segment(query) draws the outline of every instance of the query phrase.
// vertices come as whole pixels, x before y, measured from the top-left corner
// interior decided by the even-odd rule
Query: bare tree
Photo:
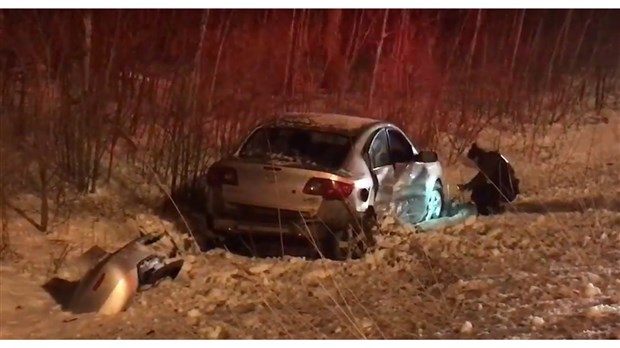
[[[212,110],[214,97],[220,61],[222,54],[223,49],[225,44],[234,10],[231,11],[224,22],[220,31],[220,38],[219,43],[216,60],[215,59],[213,70],[207,109],[210,113]]]
[[[292,16],[288,36],[289,38],[288,49],[285,67],[284,68],[283,94],[286,95],[293,92],[292,89],[292,66],[294,65],[295,45],[295,32],[296,22],[297,16],[296,9],[292,9]]]
[[[327,11],[327,19],[323,35],[323,41],[325,53],[325,58],[326,64],[321,85],[329,92],[337,91],[343,73],[342,69],[341,37],[340,31],[342,18],[342,9],[331,9]]]
[[[389,9],[384,10],[381,33],[378,43],[375,55],[375,60],[373,68],[369,90],[368,94],[367,103],[367,110],[370,111],[372,110],[372,106],[375,86],[377,77],[377,73],[380,62],[384,42],[387,36],[386,27],[387,29],[387,21],[389,13]]]

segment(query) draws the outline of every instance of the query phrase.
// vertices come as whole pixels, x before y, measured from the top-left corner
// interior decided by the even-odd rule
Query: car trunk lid
[[[340,178],[336,175],[291,164],[285,164],[276,162],[262,163],[237,160],[226,165],[236,170],[237,176],[237,185],[224,185],[222,189],[224,200],[228,203],[238,204],[260,208],[280,209],[290,211],[298,211],[310,216],[317,212],[323,200],[321,196],[304,193],[304,188],[310,179],[318,177],[335,179]]]

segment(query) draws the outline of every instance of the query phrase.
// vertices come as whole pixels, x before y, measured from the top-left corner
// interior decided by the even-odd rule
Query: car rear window
[[[345,135],[306,129],[281,127],[263,127],[255,131],[243,145],[239,153],[240,158],[272,160],[300,164],[306,166],[335,170],[340,169],[351,147],[352,139]]]

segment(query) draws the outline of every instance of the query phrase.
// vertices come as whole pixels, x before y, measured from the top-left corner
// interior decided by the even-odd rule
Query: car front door
[[[382,216],[387,212],[390,207],[391,197],[393,192],[392,188],[395,182],[394,169],[390,156],[388,137],[386,129],[380,129],[374,136],[368,148],[367,155],[369,164],[373,177],[373,190],[374,196],[373,207],[378,217]]]
[[[393,203],[400,208],[397,214],[406,216],[413,221],[417,221],[425,211],[425,202],[427,183],[429,180],[429,172],[424,164],[415,162],[414,156],[417,152],[405,135],[399,130],[395,128],[388,128],[387,132],[390,151],[390,156],[394,169],[394,176],[395,180],[392,197]]]

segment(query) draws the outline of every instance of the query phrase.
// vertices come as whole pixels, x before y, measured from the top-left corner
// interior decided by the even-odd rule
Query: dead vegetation
[[[2,217],[1,256],[12,255],[8,219],[16,214],[47,235],[57,234],[62,221],[75,221],[83,213],[108,219],[107,208],[97,198],[132,173],[135,181],[110,192],[123,192],[141,207],[152,207],[165,190],[182,207],[196,203],[193,189],[211,162],[235,146],[246,131],[260,121],[282,111],[327,111],[385,118],[400,125],[421,146],[438,147],[449,163],[490,126],[501,129],[498,138],[519,133],[519,148],[531,158],[554,156],[554,149],[540,145],[558,124],[564,129],[593,121],[605,122],[605,109],[615,108],[620,51],[614,25],[618,19],[614,11],[532,11],[311,10],[300,9],[253,11],[234,10],[172,11],[2,11],[0,18],[0,210]],[[544,245],[548,240],[532,231],[528,243],[508,239],[487,223],[473,226],[474,235],[461,238],[461,230],[448,230],[444,236],[425,236],[387,241],[370,259],[342,266],[317,261],[308,265],[295,259],[246,265],[234,257],[213,254],[190,263],[192,288],[204,286],[202,269],[211,270],[206,281],[213,289],[200,294],[206,301],[162,304],[163,311],[172,318],[187,317],[188,326],[163,332],[145,327],[132,334],[142,337],[371,337],[506,337],[515,333],[507,328],[487,333],[476,331],[484,323],[469,316],[489,304],[499,311],[507,300],[526,307],[528,298],[518,299],[517,293],[539,294],[534,290],[518,288],[518,279],[480,280],[480,275],[505,272],[525,254],[530,243],[537,246],[522,264],[532,265],[536,258],[564,258],[565,263],[587,265],[611,258],[606,247],[595,247],[602,235],[579,236],[569,231],[585,226],[561,222],[547,234],[558,233],[558,246]],[[571,213],[594,206],[588,199],[540,206],[530,200],[515,208],[526,213]],[[56,274],[68,258],[69,247],[48,253],[48,272]],[[360,272],[375,268],[386,271],[372,288],[355,285]],[[576,283],[567,275],[548,294],[571,293]],[[123,318],[131,320],[158,299],[147,296]],[[523,319],[509,311],[483,319],[504,323]],[[609,213],[593,223],[612,230],[617,220]],[[174,226],[157,224],[153,229],[199,229],[192,221]],[[307,292],[287,292],[286,287],[296,283],[302,273]],[[552,272],[543,268],[526,270],[537,274],[541,288]],[[556,251],[587,244],[588,248],[563,257]],[[279,319],[262,328],[253,313]],[[510,218],[500,230],[517,229],[521,220]],[[390,313],[399,307],[410,317],[395,320]],[[262,297],[247,299],[242,296],[258,286]],[[113,215],[119,219],[137,215],[137,208]],[[113,326],[99,334],[130,334]],[[556,183],[581,177],[557,173]],[[485,300],[476,301],[480,293],[496,287]],[[552,334],[566,337],[561,324]],[[293,333],[294,321],[302,323],[303,329]],[[195,297],[183,288],[176,296]],[[605,229],[607,241],[619,237]],[[613,274],[603,280],[613,289]],[[475,324],[474,329],[461,327],[466,320]],[[474,246],[482,244],[484,249],[477,255]],[[240,293],[228,294],[230,288],[239,288]],[[453,291],[457,287],[468,287],[465,292]],[[500,290],[512,286],[513,294]]]
[[[300,9],[289,11],[279,10],[129,11],[3,11],[1,48],[3,185],[21,192],[27,188],[40,198],[40,217],[32,219],[41,231],[49,230],[50,207],[69,194],[94,193],[102,182],[110,182],[116,161],[128,161],[143,169],[146,180],[152,180],[151,170],[173,190],[197,179],[212,160],[236,145],[241,135],[259,121],[283,110],[306,110],[350,113],[385,118],[401,125],[422,146],[436,146],[438,137],[450,138],[450,161],[490,123],[502,123],[512,128],[535,123],[533,138],[545,135],[545,126],[557,122],[577,122],[567,116],[593,108],[598,111],[607,106],[617,83],[619,49],[613,32],[614,12],[602,11],[494,11],[342,10],[316,11]]]

